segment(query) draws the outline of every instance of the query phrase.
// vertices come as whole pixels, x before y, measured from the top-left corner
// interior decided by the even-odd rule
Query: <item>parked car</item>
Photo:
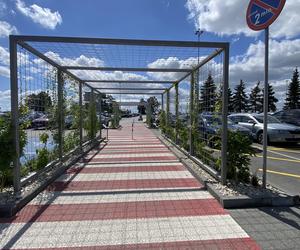
[[[49,124],[49,117],[48,119],[47,115],[44,115],[38,118],[33,120],[31,123],[32,128],[36,129],[43,128],[47,128]]]
[[[73,125],[74,121],[74,116],[72,115],[68,115],[66,116],[65,117],[65,127],[66,129],[70,129]]]
[[[200,114],[199,119],[199,129],[203,134],[205,139],[208,139],[209,135],[216,135],[221,128],[222,126],[222,120],[221,116],[217,115],[209,114]],[[252,135],[250,130],[242,126],[235,124],[230,120],[232,119],[228,119],[228,130],[235,132],[239,132],[244,135],[251,139],[252,139]]]
[[[290,124],[283,123],[273,116],[268,115],[268,142],[287,142],[296,143],[300,142],[300,127],[295,126]],[[238,114],[232,114],[228,117],[236,123],[246,128],[250,129],[254,139],[256,139],[259,143],[263,144],[263,114],[250,114],[242,113]]]
[[[273,114],[274,118],[275,117],[282,122],[295,125],[296,126],[300,126],[300,109],[292,109],[290,110],[285,110],[279,111]]]
[[[19,118],[19,124],[22,125],[26,123],[27,127],[27,128],[31,128],[32,126],[32,124],[33,120],[37,119],[45,115],[45,113],[37,111],[32,111],[28,113],[29,114],[24,115]]]

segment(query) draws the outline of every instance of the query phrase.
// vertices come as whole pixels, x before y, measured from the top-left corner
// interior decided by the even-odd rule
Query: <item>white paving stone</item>
[[[199,240],[227,239],[238,238],[247,238],[248,236],[240,226],[228,215],[214,215],[212,216],[178,217],[164,218],[113,220],[83,221],[57,222],[39,222],[33,223],[21,234],[19,239],[13,244],[12,248],[37,248],[42,245],[44,248],[51,247],[61,247],[66,246],[70,247],[83,246],[99,246],[116,244],[136,244],[136,237],[140,243],[150,243],[176,241]],[[26,227],[25,223],[14,223],[8,225],[3,229],[0,241],[0,248],[2,248],[14,237],[15,233]],[[124,231],[125,228],[132,228],[132,231]],[[183,235],[182,230],[189,233]],[[212,228],[218,228],[218,231],[212,230]],[[208,222],[213,221],[213,226]],[[235,231],[229,229],[235,227]]]
[[[56,180],[58,181],[64,181],[66,182],[71,180],[74,181],[99,181],[122,180],[136,180],[167,179],[190,178],[194,178],[189,171],[185,170],[183,171],[169,171],[157,172],[153,171],[149,172],[132,172],[110,173],[102,173],[84,174],[78,173],[80,174],[65,174],[61,176]]]

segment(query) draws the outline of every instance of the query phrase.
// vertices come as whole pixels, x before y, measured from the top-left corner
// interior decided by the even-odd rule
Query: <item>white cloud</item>
[[[196,27],[220,35],[231,35],[244,34],[248,36],[255,36],[259,33],[249,29],[246,23],[246,12],[249,1],[242,0],[232,0],[228,1],[220,0],[187,0],[186,6],[190,13],[188,18],[193,21]],[[300,2],[299,0],[288,0],[280,16],[271,27],[271,36],[277,38],[281,37],[292,38],[300,34],[300,20],[299,16]]]
[[[59,54],[51,51],[49,51],[45,53],[45,55],[56,62],[61,65],[76,66],[83,66],[100,67],[104,65],[104,62],[101,60],[97,58],[92,57],[90,58],[83,55],[78,56],[80,57],[74,58],[65,58],[67,57],[62,58]]]
[[[1,0],[0,1],[0,16],[6,15],[5,14],[7,10],[7,6],[6,3]]]
[[[18,33],[18,32],[15,26],[10,25],[8,22],[4,21],[0,21],[0,37],[7,37],[11,34],[15,34]]]
[[[270,80],[273,81],[290,78],[293,70],[296,66],[299,66],[300,50],[300,39],[296,39],[294,40],[286,40],[280,41],[271,40],[270,43]],[[233,58],[230,67],[230,75],[232,83],[237,83],[240,79],[244,79],[245,81],[252,82],[264,79],[264,43],[260,41],[255,44],[250,44],[250,45],[245,55],[235,58]]]
[[[162,58],[158,59],[155,61],[148,64],[148,68],[164,68],[168,69],[169,68],[182,69],[187,68],[191,68],[197,65],[198,59],[199,58],[194,57],[190,57],[190,58],[183,60],[178,59],[180,58],[174,57],[170,57],[166,58]],[[187,73],[177,72],[150,72],[147,74],[156,80],[174,81],[179,79]],[[204,59],[204,57],[200,57],[199,59],[200,61]]]
[[[3,76],[9,78],[10,76],[10,71],[8,66],[9,64],[10,59],[9,57],[9,53],[6,48],[0,46],[0,76]]]
[[[10,76],[10,71],[8,67],[0,65],[0,76],[3,76],[9,78]]]
[[[3,90],[5,91],[0,91],[0,110],[3,111],[9,111],[11,109],[10,104],[10,90]],[[1,72],[1,67],[0,70]]]
[[[28,7],[25,4],[22,0],[17,0],[16,2],[16,6],[19,11],[24,15],[31,18],[33,22],[37,23],[41,25],[45,28],[52,29],[52,30],[56,28],[56,26],[62,23],[62,18],[59,12],[57,11],[53,12],[48,8],[44,8],[34,4]]]
[[[10,58],[9,53],[6,48],[0,46],[0,63],[5,65],[9,65],[9,62]]]

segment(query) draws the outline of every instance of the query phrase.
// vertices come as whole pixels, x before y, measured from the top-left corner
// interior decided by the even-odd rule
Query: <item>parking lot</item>
[[[285,144],[275,144],[268,147],[268,153],[267,176],[267,182],[280,189],[288,193],[294,195],[300,195],[300,144],[292,146]],[[262,174],[262,145],[255,143],[252,145],[258,150],[256,156],[252,157],[251,164],[251,170],[254,174],[256,172],[261,178]]]

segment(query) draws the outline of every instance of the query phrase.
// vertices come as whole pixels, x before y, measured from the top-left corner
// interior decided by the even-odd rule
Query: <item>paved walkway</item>
[[[167,148],[141,123],[135,123],[134,139],[131,138],[131,120],[127,119],[122,122],[123,129],[110,131],[108,145],[101,151],[94,150],[82,161],[71,168],[46,190],[25,207],[13,219],[0,219],[0,248],[29,249],[54,249],[68,247],[68,249],[211,249],[260,249],[257,245],[235,221],[202,186]]]

